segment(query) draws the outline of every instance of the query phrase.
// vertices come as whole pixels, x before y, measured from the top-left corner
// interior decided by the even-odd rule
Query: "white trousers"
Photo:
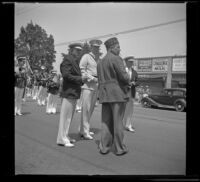
[[[22,98],[24,90],[24,88],[21,88],[15,87],[15,113],[21,113],[22,103]]]
[[[123,119],[124,127],[127,127],[125,128],[133,126],[133,118],[134,104],[134,98],[132,98],[131,93],[132,92],[129,92],[130,98],[126,105],[124,117]]]
[[[45,104],[47,91],[47,88],[46,88],[42,86],[39,87],[38,98],[38,103]]]
[[[73,118],[74,113],[76,105],[77,99],[69,99],[63,98],[60,112],[60,117],[58,133],[57,139],[57,143],[60,144],[65,144],[66,142],[68,143],[70,142],[68,136],[70,124]]]
[[[47,99],[46,112],[49,112],[53,110],[54,108],[56,112],[57,104],[57,95],[56,95],[49,93]]]
[[[82,89],[82,101],[81,118],[80,129],[80,133],[84,135],[89,135],[90,129],[90,121],[92,114],[94,110],[95,105],[97,100],[97,89],[93,90],[86,89]]]

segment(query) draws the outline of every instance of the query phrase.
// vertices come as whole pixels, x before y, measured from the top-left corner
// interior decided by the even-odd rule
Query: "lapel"
[[[80,75],[80,70],[79,65],[77,60],[75,60],[71,55],[68,60],[70,61],[73,68],[75,72],[77,72],[78,75]]]

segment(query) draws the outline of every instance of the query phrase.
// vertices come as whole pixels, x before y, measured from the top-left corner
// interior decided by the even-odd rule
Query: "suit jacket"
[[[81,72],[80,70],[78,61],[74,59],[71,55],[67,55],[64,59],[60,66],[60,71],[62,75],[63,79],[62,91],[61,92],[60,96],[64,98],[77,99],[81,98],[80,97],[81,91],[81,87],[83,84],[81,76]]]
[[[98,95],[100,104],[101,103],[118,102],[127,102],[129,98],[128,94],[130,81],[129,76],[126,72],[125,69],[122,58],[113,54],[109,51],[104,58],[100,61],[98,62],[97,67],[97,72],[99,84],[99,95]]]

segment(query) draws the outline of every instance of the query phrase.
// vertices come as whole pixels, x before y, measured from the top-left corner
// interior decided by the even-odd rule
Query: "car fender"
[[[146,101],[148,101],[151,105],[155,106],[159,106],[159,104],[149,97],[147,96],[148,97],[144,97],[141,101],[141,102]]]
[[[184,104],[184,107],[186,107],[186,100],[184,99],[178,99],[174,102],[174,106],[177,102],[180,102]]]

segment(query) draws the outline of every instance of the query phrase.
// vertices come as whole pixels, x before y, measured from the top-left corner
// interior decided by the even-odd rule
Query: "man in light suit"
[[[135,128],[133,126],[133,116],[134,104],[134,100],[136,92],[136,86],[138,86],[137,79],[138,81],[138,75],[136,71],[134,70],[133,65],[134,61],[134,57],[132,56],[127,56],[129,57],[125,57],[124,59],[126,63],[126,70],[130,77],[131,81],[131,89],[129,91],[130,98],[126,105],[126,107],[124,117],[124,121],[123,119],[125,129],[128,131],[133,132],[135,132]]]
[[[84,75],[82,77],[81,72],[79,66],[80,58],[82,54],[82,44],[76,43],[74,43],[69,45],[69,54],[65,57],[64,57],[63,61],[60,66],[60,71],[62,75],[63,79],[63,81],[62,90],[60,95],[62,98],[62,103],[60,111],[60,117],[58,134],[57,139],[57,144],[62,145],[66,147],[73,147],[74,145],[75,140],[70,138],[68,135],[70,124],[73,118],[77,100],[80,98],[81,91],[81,87],[88,77]]]
[[[100,46],[103,42],[99,40],[92,40],[88,43],[90,43],[90,47],[91,51],[87,54],[83,55],[83,57],[81,58],[79,66],[80,66],[81,72],[82,75],[86,75],[89,77],[82,87],[82,105],[81,118],[80,133],[82,138],[92,140],[93,138],[91,135],[95,133],[91,132],[90,131],[90,119],[92,115],[97,99],[97,63],[99,59],[99,52]]]
[[[109,39],[104,43],[107,49],[107,53],[103,59],[98,63],[97,68],[97,72],[99,84],[99,101],[102,105],[102,123],[101,138],[99,146],[100,152],[102,154],[106,154],[113,150],[114,154],[119,155],[127,154],[128,150],[126,146],[123,141],[124,135],[123,130],[124,132],[123,125],[123,120],[125,109],[126,104],[129,98],[128,93],[130,85],[130,79],[128,74],[125,69],[125,65],[123,63],[123,59],[119,56],[120,50],[120,46],[117,38],[113,38]]]

